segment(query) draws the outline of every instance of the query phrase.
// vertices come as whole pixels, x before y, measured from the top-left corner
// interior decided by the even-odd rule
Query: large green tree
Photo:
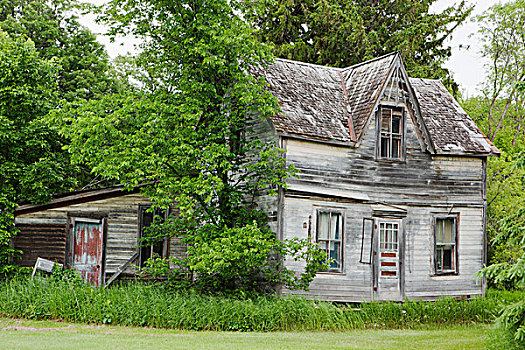
[[[74,14],[81,6],[74,0],[9,0],[0,2],[0,30],[2,37],[0,73],[0,165],[0,274],[7,272],[13,265],[8,264],[8,257],[12,251],[9,247],[9,241],[15,233],[13,226],[13,210],[18,202],[40,202],[49,200],[52,194],[82,187],[93,179],[86,167],[70,165],[70,154],[62,149],[67,145],[57,132],[43,122],[43,118],[49,111],[61,107],[63,101],[86,101],[122,89],[122,85],[110,67],[107,54],[91,32],[79,24]]]
[[[75,185],[75,179],[68,175],[77,171],[70,163],[68,154],[62,151],[63,144],[62,139],[42,122],[42,118],[57,105],[58,99],[57,89],[58,67],[54,61],[41,58],[32,41],[28,39],[12,38],[7,34],[0,31],[0,235],[0,276],[7,275],[12,267],[7,263],[12,251],[9,247],[9,241],[13,234],[13,210],[17,202],[24,201],[38,202],[49,199],[50,193],[63,191]]]
[[[150,0],[112,0],[105,6],[105,20],[110,23],[114,33],[128,32],[145,39],[137,62],[144,75],[144,92],[109,96],[99,101],[78,105],[73,104],[56,115],[54,122],[62,125],[61,132],[71,140],[69,148],[75,161],[87,163],[95,173],[131,186],[143,185],[142,192],[162,208],[175,204],[178,210],[167,222],[151,229],[154,238],[168,234],[184,237],[188,250],[188,257],[174,263],[192,272],[199,286],[213,290],[264,289],[267,282],[306,287],[323,261],[320,251],[305,242],[280,242],[269,229],[264,212],[257,208],[258,198],[265,194],[274,194],[292,169],[287,169],[276,145],[259,140],[253,133],[252,124],[277,112],[277,103],[262,81],[249,74],[254,68],[271,60],[270,50],[251,36],[251,30],[238,15],[240,2],[228,0],[182,0],[177,2]],[[290,254],[296,258],[304,257],[311,263],[300,277],[283,267],[276,257]]]
[[[410,75],[414,77],[441,78],[452,90],[457,91],[457,85],[443,64],[451,54],[450,47],[445,46],[445,42],[457,26],[464,22],[472,9],[462,1],[457,5],[449,7],[440,13],[432,13],[428,10],[436,0],[272,0],[254,1],[246,0],[247,16],[254,24],[261,41],[275,43],[275,54],[280,57],[318,64],[345,67],[395,51],[400,51]]]
[[[510,128],[515,130],[512,138],[514,147],[516,138],[524,136],[525,127],[525,92],[521,87],[525,78],[525,25],[525,1],[518,0],[502,5],[495,5],[488,11],[477,18],[480,25],[479,35],[484,45],[481,53],[488,61],[487,66],[487,79],[483,85],[482,92],[488,108],[484,122],[487,132],[487,136],[494,141],[502,130],[508,133]]]
[[[487,78],[482,88],[482,96],[470,99],[464,103],[465,108],[476,120],[485,133],[503,151],[500,159],[490,159],[488,171],[488,222],[490,265],[481,272],[489,281],[499,286],[524,289],[525,285],[525,167],[525,123],[525,92],[522,87],[525,76],[525,64],[523,58],[525,51],[525,0],[516,0],[502,5],[496,4],[477,18],[480,26],[479,34],[484,45],[481,53],[488,59],[487,70]],[[525,302],[521,301],[507,308],[499,320],[509,331],[522,348],[525,343]]]
[[[100,95],[117,91],[121,88],[120,82],[109,74],[111,70],[108,56],[103,46],[96,41],[95,35],[86,28],[80,25],[75,14],[81,10],[82,5],[75,0],[2,0],[0,4],[0,29],[13,36],[18,35],[32,40],[40,56],[45,59],[55,58],[58,65],[58,86],[60,97],[72,101],[76,99],[90,99]]]

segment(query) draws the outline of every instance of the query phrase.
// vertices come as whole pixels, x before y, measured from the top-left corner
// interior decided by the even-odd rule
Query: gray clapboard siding
[[[372,217],[375,203],[403,207],[406,211],[403,221],[404,249],[401,271],[404,297],[431,299],[441,296],[478,295],[483,293],[483,287],[474,274],[482,267],[484,244],[483,209],[484,205],[483,190],[484,183],[482,159],[474,157],[434,156],[422,151],[411,119],[407,118],[406,148],[406,162],[391,162],[377,161],[375,157],[375,122],[370,122],[359,148],[330,145],[317,142],[286,138],[286,161],[298,168],[299,178],[289,179],[290,188],[299,187],[305,191],[301,196],[287,190],[282,201],[282,238],[308,238],[308,221],[312,218],[311,236],[315,239],[315,221],[316,209],[323,207],[344,211],[344,265],[342,274],[318,274],[310,286],[308,295],[328,300],[349,301],[371,300],[373,296],[372,287],[372,265],[360,263],[363,217]],[[434,243],[432,223],[434,215],[459,214],[458,248],[458,275],[434,275]],[[346,193],[360,193],[369,198],[368,202],[350,199],[346,202],[334,199],[333,194],[339,192],[343,198]],[[300,272],[304,267],[304,263],[289,260],[285,262],[287,267]],[[302,292],[284,290],[285,293],[306,294]],[[307,194],[309,188],[316,195]],[[323,189],[328,197],[322,198]]]

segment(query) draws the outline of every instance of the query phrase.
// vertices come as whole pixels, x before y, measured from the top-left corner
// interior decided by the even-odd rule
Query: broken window
[[[457,272],[456,252],[457,240],[457,217],[446,217],[444,218],[435,218],[434,232],[435,236],[435,270],[437,274],[446,273],[453,273]]]
[[[378,149],[379,158],[390,159],[399,159],[403,158],[403,152],[404,142],[403,138],[404,122],[404,115],[403,108],[397,107],[390,107],[382,106],[379,110],[379,127],[380,131],[379,140],[379,151]]]
[[[167,216],[167,212],[160,210],[150,210],[151,206],[139,206],[139,234],[140,256],[140,266],[142,267],[147,260],[154,257],[159,257],[164,258],[168,257],[169,251],[169,236],[151,241],[144,241],[143,238],[147,237],[146,228],[151,226],[154,223],[163,222]]]
[[[343,218],[341,212],[329,211],[318,211],[317,222],[317,234],[316,236],[319,247],[326,252],[327,258],[331,259],[329,271],[342,271],[343,251],[343,247],[342,243],[343,239]]]

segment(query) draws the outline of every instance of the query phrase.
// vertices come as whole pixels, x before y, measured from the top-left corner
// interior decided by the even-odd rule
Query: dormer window
[[[377,152],[380,159],[385,159],[402,160],[404,157],[404,111],[402,107],[381,106],[379,109],[378,122],[378,148]]]

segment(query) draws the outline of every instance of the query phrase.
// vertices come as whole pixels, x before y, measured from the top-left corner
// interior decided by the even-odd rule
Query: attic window
[[[378,136],[378,151],[377,149],[378,158],[385,159],[403,159],[404,155],[404,110],[400,107],[381,106],[379,109],[378,124],[379,135]]]

